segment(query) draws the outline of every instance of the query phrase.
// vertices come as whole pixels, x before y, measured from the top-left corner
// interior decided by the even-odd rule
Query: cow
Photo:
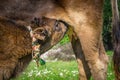
[[[80,80],[90,80],[91,74],[94,80],[106,80],[107,73],[108,57],[106,54],[103,44],[102,38],[101,33],[102,35],[102,29],[103,21],[102,17],[103,13],[103,8],[104,0],[11,0],[0,0],[0,30],[2,30],[0,33],[1,40],[0,41],[0,80],[8,80],[12,77],[17,75],[26,66],[27,66],[31,59],[31,40],[30,35],[27,35],[29,31],[27,33],[25,26],[30,26],[33,30],[37,28],[42,27],[43,29],[38,30],[41,32],[41,30],[47,34],[43,35],[40,35],[40,37],[44,37],[44,39],[37,39],[40,40],[40,55],[49,49],[58,42],[59,42],[62,37],[63,37],[67,30],[68,28],[68,35],[70,39],[76,58],[78,65]],[[116,74],[116,79],[119,80],[120,78],[119,66],[120,60],[119,56],[120,50],[120,25],[119,14],[117,4],[117,0],[111,0],[112,4],[113,20],[113,32],[114,52],[113,59],[115,72]],[[47,26],[43,25],[41,26],[38,24],[33,26],[32,28],[31,23],[35,18],[39,18],[38,23],[42,23],[41,22],[42,19],[44,24],[45,21],[45,24],[50,24]],[[55,33],[53,30],[54,23],[56,23],[56,20],[61,24],[56,26],[60,27],[58,28],[55,29]],[[40,18],[44,16],[48,20],[50,20],[50,22],[45,20],[44,22],[44,18]],[[56,34],[60,34],[59,38],[57,37],[58,35]],[[19,57],[18,54],[22,54]],[[11,64],[7,63],[11,62]],[[60,28],[60,30],[56,30],[59,29]],[[24,36],[23,34],[24,31]],[[21,65],[24,64],[26,65]]]

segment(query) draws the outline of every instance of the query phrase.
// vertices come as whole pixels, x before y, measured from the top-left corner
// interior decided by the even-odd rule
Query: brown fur
[[[0,80],[7,80],[13,76],[17,75],[19,75],[15,73],[19,73],[19,72],[24,70],[24,67],[28,65],[28,64],[31,60],[31,55],[30,57],[31,51],[31,39],[29,35],[29,32],[25,27],[21,26],[17,26],[9,21],[5,19],[1,18],[0,19],[0,38],[1,36],[0,43]],[[24,55],[24,59],[23,57]]]
[[[17,21],[15,24],[14,22],[6,18],[4,18],[0,17],[0,80],[8,80],[12,77],[14,77],[18,75],[18,74],[24,70],[31,60],[32,58],[31,54],[32,50],[32,43],[29,31],[27,29],[25,26],[20,26]],[[64,25],[63,23],[59,22],[59,25],[55,26],[54,25],[54,24],[56,20],[52,19],[44,18],[40,19],[42,20],[46,23],[43,25],[38,27],[33,25],[32,28],[34,33],[38,33],[40,36],[41,37],[45,36],[45,39],[41,41],[46,41],[48,42],[47,45],[51,47],[52,46],[56,44],[64,35],[67,29]],[[40,31],[35,31],[37,30],[41,30],[46,31],[46,35]],[[42,45],[46,45],[44,42],[40,43]],[[57,28],[55,27],[59,28],[59,31],[55,29]],[[48,49],[49,49],[49,47],[45,48]],[[54,36],[58,35],[57,36],[57,37]]]
[[[106,56],[105,52],[101,36],[102,28],[102,18],[103,4],[104,0],[36,0],[11,0],[1,0],[0,3],[0,16],[7,18],[11,19],[9,20],[14,20],[17,22],[23,22],[28,23],[24,25],[28,25],[34,17],[40,18],[39,17],[43,16],[54,19],[59,20],[61,20],[65,25],[67,22],[70,32],[70,34],[69,35],[72,40],[71,41],[73,47],[78,63],[80,75],[80,80],[89,80],[91,73],[94,79],[95,80],[106,80],[106,76],[108,59],[107,54]],[[55,34],[59,32],[56,32],[51,35],[55,37],[49,38],[49,41],[45,41],[42,45],[40,49],[41,49],[41,53],[45,52],[47,50],[56,43],[53,42],[57,41],[56,42],[60,40],[59,38],[55,39],[53,39],[59,35]],[[5,46],[4,47],[5,49],[8,42],[4,42]],[[48,26],[43,26],[48,30],[49,29]],[[22,46],[22,45],[26,45],[24,44],[23,43],[20,48],[24,49]],[[2,41],[0,41],[2,45],[4,40]],[[10,24],[6,22],[7,26]],[[3,37],[2,37],[2,39],[7,39]],[[13,32],[16,31],[15,28]],[[63,35],[64,31],[63,33],[59,33]],[[53,44],[51,45],[50,43],[52,42]],[[27,43],[26,43],[27,46],[29,44]],[[3,47],[0,49],[3,50]],[[16,42],[16,40],[12,42]],[[23,35],[22,32],[21,35]],[[8,68],[4,69],[7,70],[7,69]],[[4,76],[2,75],[1,75],[2,77]],[[77,49],[74,48],[76,47]]]
[[[112,10],[113,14],[112,12],[113,16],[113,35],[114,49],[113,60],[115,72],[116,80],[120,80],[120,20],[118,8],[117,0],[113,0],[115,1],[111,0],[112,8]]]

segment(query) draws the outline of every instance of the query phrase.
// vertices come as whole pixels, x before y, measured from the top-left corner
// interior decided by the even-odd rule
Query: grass
[[[47,62],[46,66],[39,66],[41,67],[37,68],[35,62],[31,62],[31,63],[27,69],[26,68],[25,72],[21,73],[23,74],[21,75],[16,79],[11,79],[14,80],[78,80],[78,74],[77,65],[75,61],[68,62],[58,61],[56,62]]]
[[[68,35],[66,34],[63,39],[58,43],[61,45],[63,45],[69,42],[70,42]]]
[[[114,71],[113,71],[112,58],[113,52],[111,51],[107,51],[107,53],[110,59],[108,66],[107,79],[108,80],[115,80]]]
[[[10,79],[13,80],[78,80],[78,70],[76,61],[64,62],[66,61],[62,62],[64,61],[56,61],[48,62],[47,61],[46,66],[41,66],[37,68],[35,62],[32,61],[28,67],[25,71],[25,72],[22,73],[19,77],[15,79]],[[108,68],[107,76],[107,80],[113,80],[115,79],[114,76],[111,65],[111,63],[110,61]],[[112,52],[110,51],[108,51],[107,54],[111,56]]]

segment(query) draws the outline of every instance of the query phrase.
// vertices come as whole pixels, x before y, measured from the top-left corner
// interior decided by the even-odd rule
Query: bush
[[[104,45],[107,51],[108,50],[112,50],[113,49],[112,42],[112,26],[111,28],[112,20],[112,15],[111,4],[111,0],[105,0],[103,14],[103,20],[104,18],[103,27],[103,35],[102,33]],[[118,0],[119,10],[120,12],[120,0]]]
[[[66,34],[62,40],[60,42],[61,45],[63,45],[69,42],[70,42],[68,35]]]

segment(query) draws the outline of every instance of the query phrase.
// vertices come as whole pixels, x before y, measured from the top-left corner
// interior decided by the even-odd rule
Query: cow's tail
[[[117,0],[111,0],[112,8],[112,14],[113,16],[112,20],[113,24],[112,22],[113,26],[113,42],[114,48],[113,61],[114,68],[115,72],[116,80],[120,80],[120,20],[119,16],[118,5]]]

